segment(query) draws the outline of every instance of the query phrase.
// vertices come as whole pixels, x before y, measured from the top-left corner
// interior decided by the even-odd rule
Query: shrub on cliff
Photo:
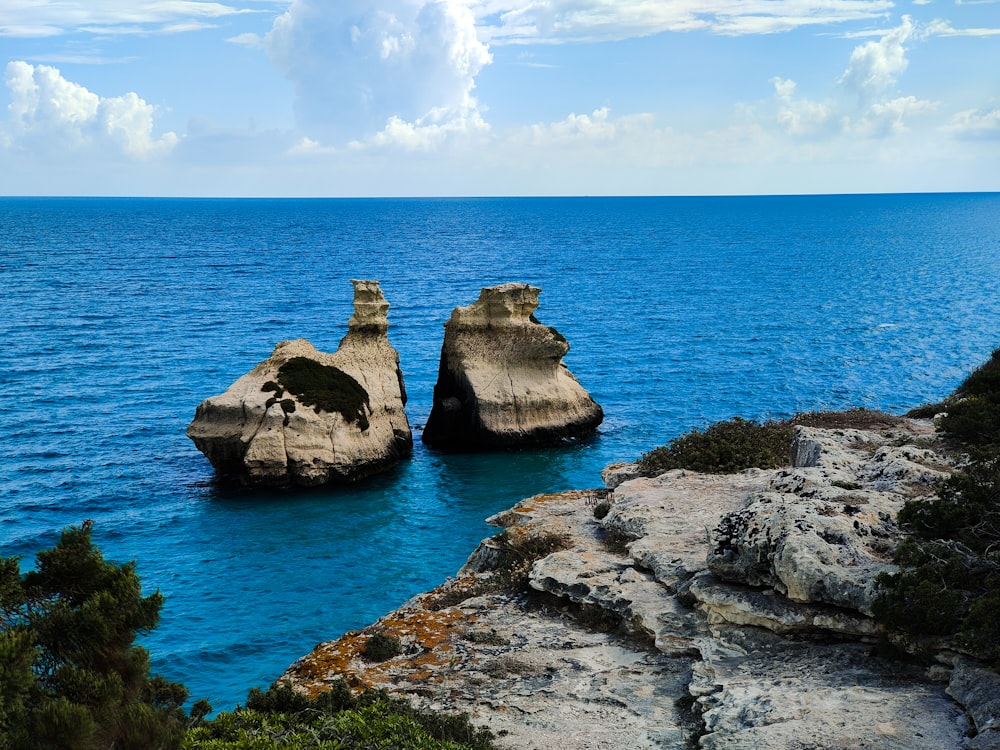
[[[695,429],[643,455],[638,463],[641,472],[648,476],[655,476],[671,469],[686,469],[706,473],[732,473],[751,468],[775,468],[789,463],[792,426],[790,421],[770,421],[761,423],[737,417],[729,420],[713,424],[703,431]]]
[[[190,729],[183,750],[340,750],[371,748],[392,748],[396,750],[493,750],[492,734],[488,730],[475,728],[465,716],[419,711],[404,700],[393,698],[383,691],[369,690],[355,697],[342,680],[336,680],[329,691],[311,699],[286,686],[274,684],[266,692],[255,688],[249,694],[246,707],[219,714],[215,719]]]
[[[1000,349],[996,349],[988,361],[972,372],[947,400],[944,405],[945,413],[938,426],[941,431],[968,445],[993,445],[996,450],[1000,451],[1000,388]]]
[[[134,562],[121,565],[106,561],[91,540],[91,523],[80,526],[67,528],[54,548],[38,552],[36,569],[22,574],[18,558],[0,558],[0,747],[6,750],[54,748],[136,750],[178,747],[184,736],[186,716],[180,707],[188,696],[184,686],[150,674],[149,654],[135,643],[136,636],[156,628],[163,599],[159,592],[143,597]]]
[[[995,351],[991,359],[972,373],[942,405],[947,414],[939,421],[939,430],[969,449],[969,464],[939,485],[934,498],[907,501],[897,519],[910,536],[895,550],[894,560],[901,569],[895,574],[882,574],[877,581],[876,618],[892,631],[904,634],[913,643],[925,637],[951,636],[964,649],[1000,667],[1000,350]]]
[[[966,470],[955,474],[940,484],[934,499],[909,500],[899,514],[898,521],[911,534],[895,551],[894,560],[901,569],[895,574],[881,574],[878,579],[879,595],[875,604],[875,617],[888,627],[917,640],[924,636],[954,636],[959,644],[976,655],[1000,666],[1000,453],[977,451]]]

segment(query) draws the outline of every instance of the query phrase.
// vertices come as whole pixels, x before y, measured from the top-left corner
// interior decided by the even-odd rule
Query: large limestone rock
[[[792,602],[824,604],[871,615],[877,574],[893,570],[891,555],[899,536],[894,517],[908,498],[931,494],[936,483],[950,471],[946,461],[929,448],[913,444],[930,438],[930,424],[909,422],[894,432],[883,434],[858,430],[826,430],[797,426],[792,452],[796,466],[777,474],[766,490],[749,495],[743,507],[724,516],[714,533],[714,544],[708,554],[708,567],[717,577],[734,582],[772,588]],[[902,438],[909,444],[901,446],[891,444]]]
[[[892,510],[890,499],[926,492],[928,481],[948,468],[936,458],[930,425],[908,420],[889,430],[803,430],[796,441],[797,467],[714,476],[676,469],[657,477],[634,476],[634,467],[618,465],[606,473],[608,490],[574,491],[531,497],[488,520],[506,531],[484,541],[456,576],[366,628],[320,646],[291,666],[281,679],[303,692],[317,694],[341,677],[354,687],[381,687],[432,710],[468,712],[475,723],[490,726],[504,749],[701,748],[715,750],[880,748],[886,750],[997,749],[998,677],[968,660],[927,670],[874,657],[871,644],[875,630],[852,568],[878,569],[879,545],[869,540],[885,521],[869,505]],[[746,580],[723,581],[707,568],[709,551],[721,572],[719,521],[739,513],[756,534],[728,537],[736,557],[725,557]],[[364,659],[364,645],[375,632],[399,638],[403,653],[378,664]],[[805,548],[818,557],[797,580],[780,560],[787,546],[789,559],[805,564]],[[840,560],[811,539],[845,549]],[[848,535],[845,525],[859,538],[844,545],[835,534]],[[795,602],[785,592],[803,592]]]
[[[397,352],[388,342],[387,303],[376,281],[354,281],[354,313],[349,322],[348,332],[334,354],[320,352],[305,339],[279,342],[270,357],[238,380],[222,394],[201,402],[186,433],[222,476],[237,478],[247,485],[315,485],[350,482],[387,469],[412,449],[412,435],[404,410],[406,398]]]
[[[570,346],[556,330],[540,324],[532,315],[538,304],[539,288],[519,283],[509,283],[483,289],[478,300],[470,306],[456,308],[447,322],[432,410],[422,437],[428,445],[450,449],[500,448],[551,443],[591,433],[603,419],[603,410],[581,386],[561,360]]]

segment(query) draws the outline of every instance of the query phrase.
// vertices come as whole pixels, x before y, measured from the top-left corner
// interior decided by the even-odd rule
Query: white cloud
[[[728,35],[775,33],[805,26],[884,18],[894,5],[890,0],[475,0],[473,6],[487,39],[498,42],[547,42],[613,40],[675,31],[705,30]]]
[[[137,159],[144,159],[169,152],[179,140],[172,131],[155,139],[152,134],[154,108],[134,93],[110,98],[102,98],[80,85],[63,78],[58,69],[44,65],[34,66],[22,61],[11,61],[6,68],[6,84],[9,91],[8,119],[3,131],[6,146],[45,155],[102,148]]]
[[[126,3],[119,0],[5,0],[0,6],[0,36],[19,37],[53,36],[78,30],[106,34],[135,33],[136,28],[145,31],[159,27],[169,31],[193,30],[204,27],[197,20],[214,19],[240,14],[261,12],[257,9],[236,7],[222,3],[197,0],[132,0]],[[282,2],[273,2],[271,6],[282,6]]]
[[[927,28],[928,35],[951,37],[967,36],[976,37],[981,37],[1000,36],[1000,28],[974,28],[956,29],[952,27],[949,21],[939,19],[930,23]]]
[[[956,136],[963,139],[993,139],[1000,140],[1000,107],[989,111],[979,110],[968,110],[957,113],[952,117],[947,128]]]
[[[258,34],[252,33],[244,33],[225,39],[226,42],[250,48],[263,48],[263,40]]]
[[[881,138],[893,135],[900,135],[909,131],[907,120],[914,117],[930,114],[938,109],[938,105],[933,102],[918,99],[911,95],[873,104],[862,118],[854,122],[845,118],[844,127],[846,133],[872,138]]]
[[[908,66],[905,44],[915,33],[915,27],[910,16],[903,16],[901,25],[883,34],[881,40],[869,42],[856,48],[852,54],[847,68],[838,81],[848,89],[856,92],[864,99],[869,99],[882,93],[892,86]]]
[[[472,92],[477,74],[492,60],[487,47],[477,37],[474,16],[462,0],[344,0],[335,4],[317,0],[294,0],[288,10],[276,19],[264,42],[274,64],[295,86],[298,125],[311,136],[340,142],[367,140],[380,132],[387,141],[426,145],[439,136],[466,126],[479,130],[481,121]]]
[[[776,77],[769,80],[775,88],[775,97],[778,103],[777,121],[783,131],[792,136],[805,136],[829,130],[834,120],[834,113],[830,104],[801,99],[797,99],[795,95],[797,86],[793,80]]]

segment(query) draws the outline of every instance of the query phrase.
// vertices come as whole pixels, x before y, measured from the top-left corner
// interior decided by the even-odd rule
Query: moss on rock
[[[313,407],[316,412],[339,413],[348,423],[355,424],[363,431],[369,428],[368,414],[370,410],[369,394],[355,379],[337,367],[326,365],[306,357],[294,357],[281,366],[278,372],[278,380],[281,386],[295,397],[302,404]],[[287,414],[291,411],[282,404]]]

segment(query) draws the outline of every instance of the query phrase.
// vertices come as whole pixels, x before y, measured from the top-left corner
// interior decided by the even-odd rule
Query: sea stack
[[[270,357],[234,383],[222,394],[205,400],[198,407],[186,433],[210,461],[219,475],[252,486],[300,485],[305,486],[352,482],[390,468],[412,450],[412,435],[404,409],[406,397],[397,351],[388,343],[388,306],[377,281],[354,281],[354,313],[348,322],[348,331],[334,354],[321,352],[305,339],[279,342]]]
[[[457,307],[447,321],[432,409],[423,434],[423,441],[433,447],[451,450],[475,450],[538,446],[588,435],[603,421],[603,411],[561,361],[569,349],[568,341],[554,329],[540,324],[533,316],[541,289],[522,283],[508,283],[483,289],[478,300],[468,307]]]

